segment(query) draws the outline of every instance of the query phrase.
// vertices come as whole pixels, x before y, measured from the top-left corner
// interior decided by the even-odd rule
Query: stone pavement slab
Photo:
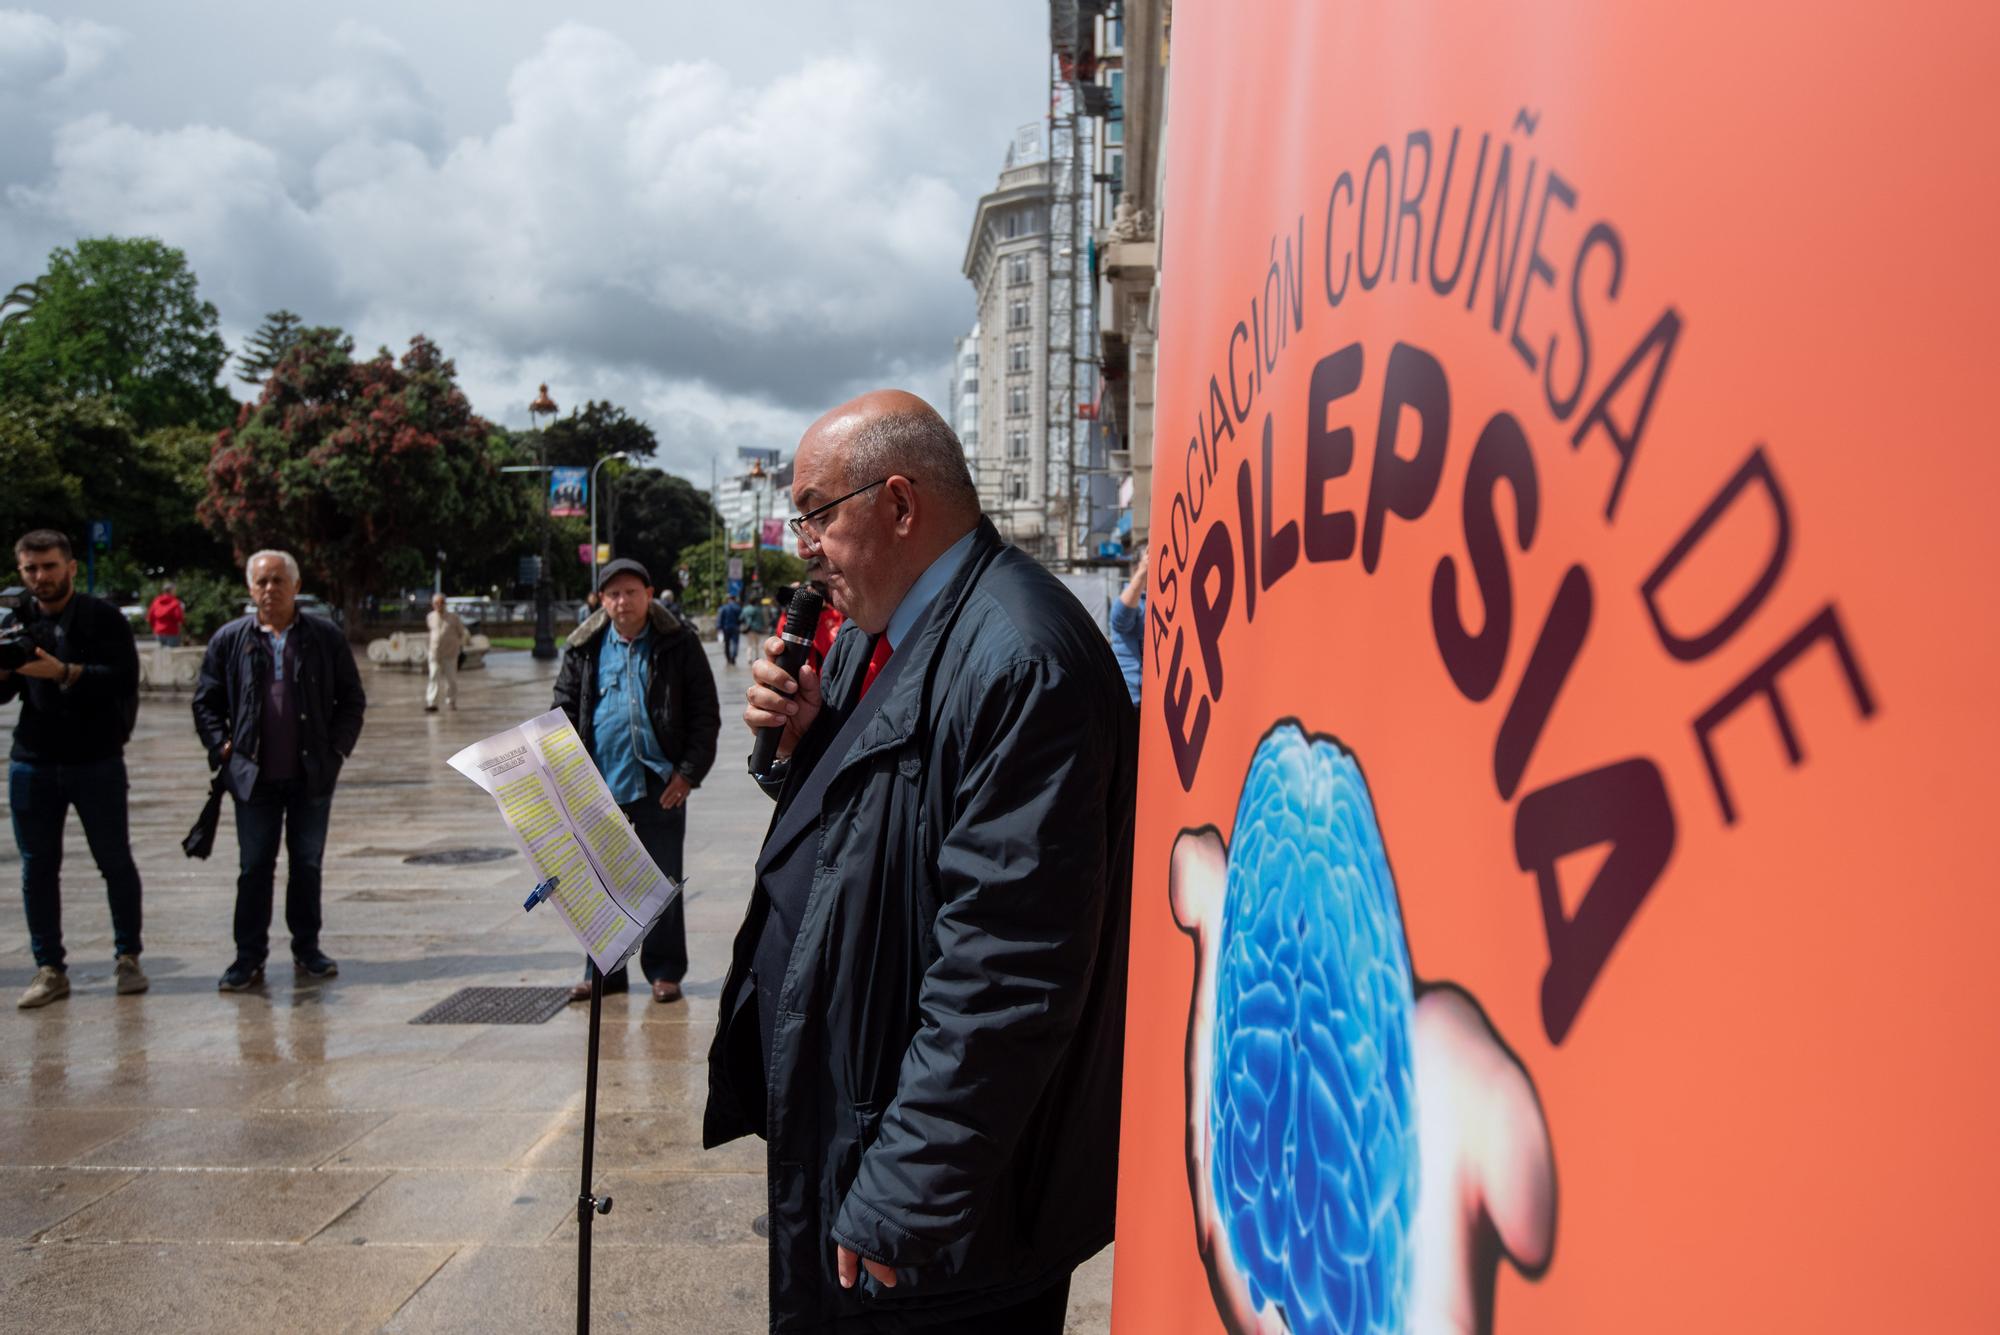
[[[460,1169],[401,1171],[388,1175],[312,1238],[312,1245],[504,1244],[531,1247],[549,1240],[563,1220],[574,1216],[578,1191],[575,1172]]]
[[[329,1159],[328,1166],[401,1168],[472,1168],[514,1163],[524,1157],[556,1128],[548,1113],[524,1112],[461,1112],[422,1110],[398,1112]]]
[[[75,1162],[102,1167],[313,1167],[327,1160],[386,1120],[387,1114],[375,1112],[241,1112],[207,1109],[198,1111],[170,1111],[147,1115],[129,1130],[76,1157]]]
[[[270,1335],[274,1332],[366,1332],[381,1328],[453,1254],[451,1247],[304,1248],[285,1245],[173,1243],[146,1244],[50,1242],[0,1252],[0,1284],[9,1312],[32,1314],[32,1329],[67,1332],[189,1331],[213,1335]]]
[[[136,1173],[121,1170],[45,1169],[0,1169],[0,1239],[26,1240],[59,1223],[101,1197],[130,1182]]]
[[[571,1327],[587,1007],[575,1005],[536,1026],[411,1025],[411,1019],[461,987],[566,984],[581,975],[582,955],[555,920],[519,910],[528,876],[488,798],[444,765],[456,749],[547,708],[554,665],[503,652],[461,679],[462,710],[425,716],[420,676],[361,667],[370,702],[364,734],[336,794],[325,869],[323,947],[341,963],[336,979],[308,980],[292,971],[279,909],[265,985],[245,994],[218,995],[214,981],[230,958],[235,836],[227,806],[213,859],[189,862],[177,845],[200,804],[207,776],[184,696],[146,696],[129,753],[133,848],[144,878],[147,995],[115,996],[103,886],[73,820],[64,847],[64,924],[73,995],[40,1011],[0,1013],[0,1237],[0,1328],[31,1311],[38,1328],[78,1332],[348,1330],[540,1332]],[[733,718],[747,675],[712,656],[726,709],[722,759],[693,799],[685,854],[690,963],[685,1002],[656,1006],[643,988],[604,1000],[596,1186],[617,1204],[594,1224],[593,1323],[599,1330],[764,1331],[766,1252],[751,1223],[764,1209],[763,1145],[753,1139],[702,1152],[700,1123],[717,998],[770,804],[741,771],[747,742]],[[1071,1331],[1108,1329],[1109,1252],[1080,1270],[1072,1289]],[[34,973],[20,913],[0,911],[0,995],[16,993]],[[12,841],[0,838],[0,881],[18,875]],[[436,855],[484,851],[492,860],[440,864]],[[0,710],[0,744],[12,726],[11,708]]]
[[[63,1241],[176,1242],[305,1242],[384,1180],[380,1172],[250,1170],[218,1170],[159,1170],[142,1173],[48,1231],[46,1237]]]

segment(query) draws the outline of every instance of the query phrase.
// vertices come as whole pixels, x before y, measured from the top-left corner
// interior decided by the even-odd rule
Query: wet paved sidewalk
[[[218,994],[214,982],[230,959],[235,840],[228,813],[208,863],[185,860],[178,844],[204,798],[206,772],[183,695],[145,696],[130,748],[133,847],[145,881],[146,995],[115,996],[104,892],[74,819],[68,824],[63,901],[72,995],[36,1012],[12,1008],[32,972],[11,838],[0,839],[0,879],[10,883],[0,938],[0,1327],[57,1331],[550,1331],[572,1328],[586,1006],[574,1005],[541,1026],[412,1025],[408,1021],[462,986],[569,983],[582,957],[556,920],[519,909],[529,882],[489,799],[443,764],[460,746],[546,708],[554,666],[505,652],[462,678],[458,712],[424,715],[421,676],[362,667],[370,702],[367,727],[337,791],[326,862],[323,947],[340,962],[340,976],[320,983],[292,974],[279,909],[267,986],[241,995]],[[765,1252],[751,1225],[763,1208],[762,1142],[700,1151],[699,1126],[715,1003],[769,804],[742,773],[741,681],[710,645],[724,701],[723,759],[692,800],[686,856],[690,961],[686,1003],[656,1006],[643,989],[605,1000],[595,1184],[616,1203],[594,1226],[593,1323],[600,1330],[747,1332],[765,1329]],[[1076,1276],[1069,1329],[1107,1329],[1109,1253]],[[509,849],[500,859],[455,865],[407,861],[425,854]]]

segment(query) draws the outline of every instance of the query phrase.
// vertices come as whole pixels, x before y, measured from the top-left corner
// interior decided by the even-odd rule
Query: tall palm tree
[[[43,280],[39,279],[16,285],[0,302],[0,330],[4,330],[25,319],[33,310],[44,293]]]

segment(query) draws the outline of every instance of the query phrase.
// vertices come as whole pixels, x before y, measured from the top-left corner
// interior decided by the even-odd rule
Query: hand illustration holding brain
[[[1268,735],[1251,761],[1228,850],[1213,831],[1184,831],[1173,851],[1170,891],[1175,918],[1196,942],[1196,980],[1188,1043],[1188,1164],[1198,1234],[1219,1311],[1232,1331],[1385,1335],[1390,1332],[1468,1332],[1490,1328],[1494,1274],[1502,1251],[1531,1273],[1545,1264],[1553,1241],[1554,1171],[1547,1133],[1532,1086],[1469,996],[1447,986],[1415,986],[1396,888],[1369,792],[1352,755],[1286,724]]]

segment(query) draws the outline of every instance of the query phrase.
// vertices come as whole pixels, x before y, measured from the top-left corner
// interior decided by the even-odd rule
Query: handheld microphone
[[[824,598],[817,587],[809,583],[800,583],[789,605],[781,633],[785,646],[777,665],[796,679],[808,656],[824,605]],[[775,757],[783,732],[782,724],[759,729],[749,768],[753,774],[767,774]]]

